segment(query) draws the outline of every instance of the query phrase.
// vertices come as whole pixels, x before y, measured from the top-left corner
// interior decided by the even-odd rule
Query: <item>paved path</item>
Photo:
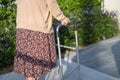
[[[79,59],[80,57],[80,62],[81,64],[86,66],[88,67],[104,73],[117,78],[120,78],[120,36],[118,36],[113,38],[112,38],[108,40],[102,41],[96,44],[91,45],[80,50]],[[65,59],[70,60],[77,62],[76,61],[76,56],[73,51],[72,53],[71,51],[71,54],[64,55],[68,58]]]
[[[89,68],[82,65],[80,67],[80,72],[77,68],[74,72],[64,79],[65,80],[119,80],[110,76],[97,71]],[[16,74],[17,73],[12,72],[10,73],[8,73],[0,76],[0,80],[25,80],[24,76]],[[61,62],[63,62],[64,76],[70,71],[74,68],[76,68],[74,67],[78,64],[74,63],[70,63],[63,61]],[[46,80],[60,80],[59,77],[58,68],[57,67],[54,69],[53,70],[48,76]],[[38,80],[45,80],[45,75],[44,75]],[[78,70],[79,71],[79,75],[78,72]],[[80,76],[80,79],[79,78]]]

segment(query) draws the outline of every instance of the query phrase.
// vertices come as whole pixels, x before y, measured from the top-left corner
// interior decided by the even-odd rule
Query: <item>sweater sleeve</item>
[[[54,17],[55,18],[60,21],[64,20],[66,18],[62,11],[61,10],[56,0],[46,0],[47,6],[48,4],[48,9],[49,9],[51,13]]]

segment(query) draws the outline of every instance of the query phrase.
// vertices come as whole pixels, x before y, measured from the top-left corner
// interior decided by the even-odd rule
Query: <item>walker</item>
[[[76,48],[68,46],[62,45],[60,45],[60,40],[59,35],[60,37],[59,30],[61,26],[62,28],[62,24],[59,24],[56,29],[57,45],[59,57],[59,65],[58,72],[60,76],[60,80],[63,80],[68,76],[75,70],[78,69],[78,76],[80,73],[80,69],[79,56],[78,43],[78,36],[76,26],[77,28],[77,22],[81,20],[77,19],[79,20],[71,19],[75,22],[74,23],[73,25],[66,25],[66,27],[72,27],[74,29],[75,35]],[[72,70],[70,71],[66,74],[66,76],[63,75],[63,68],[62,64],[61,51],[61,47],[69,49],[74,50],[76,51],[77,59],[77,65],[74,69],[70,69]],[[80,80],[80,76],[79,79]]]

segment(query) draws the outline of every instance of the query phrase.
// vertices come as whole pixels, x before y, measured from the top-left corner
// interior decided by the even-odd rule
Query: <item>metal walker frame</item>
[[[78,74],[79,80],[80,80],[80,75],[79,77],[80,71],[80,67],[79,56],[78,43],[78,38],[77,31],[76,27],[77,29],[77,24],[76,24],[78,20],[75,20],[74,18],[74,25],[68,25],[66,26],[73,27],[74,28],[75,36],[76,48],[68,46],[60,45],[59,31],[59,30],[62,25],[63,24],[59,24],[57,27],[56,31],[57,43],[58,50],[59,58],[59,70],[60,80],[63,80],[70,74],[75,70],[78,69]],[[66,76],[63,75],[63,68],[62,64],[61,51],[60,47],[61,47],[74,50],[76,51],[77,59],[77,66],[66,74]]]

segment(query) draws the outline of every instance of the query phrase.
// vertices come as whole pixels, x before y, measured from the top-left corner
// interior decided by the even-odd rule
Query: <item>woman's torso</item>
[[[16,18],[17,22],[17,28],[22,28],[31,30],[38,31],[46,33],[50,33],[53,32],[52,27],[52,15],[51,15],[47,5],[45,1],[46,0],[17,0],[17,20]]]

